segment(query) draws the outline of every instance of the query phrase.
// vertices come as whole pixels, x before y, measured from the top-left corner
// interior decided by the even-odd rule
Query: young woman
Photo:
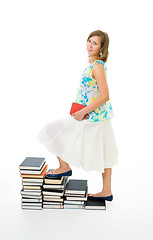
[[[109,201],[113,201],[113,197],[111,187],[111,181],[112,167],[118,163],[117,157],[118,151],[112,126],[111,119],[113,116],[113,111],[109,95],[109,91],[107,81],[107,70],[106,63],[108,56],[109,37],[107,33],[100,30],[97,30],[90,33],[87,40],[87,49],[89,60],[89,64],[84,70],[80,80],[80,84],[78,89],[77,96],[74,102],[85,105],[85,107],[71,115],[69,114],[67,118],[62,118],[47,124],[40,132],[38,136],[39,141],[51,152],[56,155],[59,161],[59,168],[50,171],[51,176],[72,176],[72,171],[69,164],[80,167],[86,171],[97,171],[102,173],[103,185],[102,191],[94,194],[89,194],[88,197],[94,199],[104,199]],[[83,119],[86,114],[88,114],[87,119]]]

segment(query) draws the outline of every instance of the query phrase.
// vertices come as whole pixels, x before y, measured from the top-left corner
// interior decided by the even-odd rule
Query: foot
[[[106,197],[112,195],[112,192],[110,191],[106,192],[102,191],[100,192],[99,192],[95,194],[89,194],[89,196],[98,197]]]
[[[60,167],[58,168],[53,170],[51,174],[58,174],[66,172],[72,169],[70,167],[64,168]]]

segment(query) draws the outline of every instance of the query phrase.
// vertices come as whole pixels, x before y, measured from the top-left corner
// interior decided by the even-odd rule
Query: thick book
[[[43,203],[44,201],[49,202],[64,202],[64,199],[62,198],[58,199],[54,198],[49,199],[44,197],[43,199]]]
[[[22,202],[22,204],[21,202],[22,206],[37,206],[35,207],[39,206],[42,206],[42,203],[34,202]]]
[[[43,204],[52,205],[63,205],[63,203],[57,202],[45,202],[44,200]]]
[[[46,199],[64,199],[60,196],[56,196],[54,195],[52,196],[53,195],[47,196],[49,195],[43,195],[43,198]]]
[[[87,180],[77,179],[69,179],[69,180],[67,184],[65,189],[65,193],[81,194],[85,194],[86,193],[87,185],[88,187],[87,182]]]
[[[39,202],[37,203],[42,202],[42,198],[26,198],[22,197],[21,200],[23,202]]]
[[[84,203],[83,205],[77,204],[64,204],[64,208],[67,209],[84,209]]]
[[[45,190],[47,191],[42,191],[43,195],[46,196],[63,196],[64,195],[64,191],[62,190],[63,191],[59,190],[54,191],[56,190],[52,191]]]
[[[84,108],[85,107],[87,106],[85,105],[74,102],[73,101],[71,107],[70,111],[70,115],[71,115],[76,112]],[[86,114],[83,119],[87,119],[88,114]]]
[[[37,157],[26,157],[23,162],[19,165],[19,166],[20,171],[22,169],[26,169],[39,170],[41,169],[45,161],[45,158]]]
[[[74,196],[76,195],[69,196],[71,195],[68,196],[64,194],[64,195],[66,199],[66,200],[71,201],[75,201],[75,200],[79,201],[77,200],[83,201],[87,201],[88,195],[88,186],[86,189],[86,194],[82,196],[83,195],[78,195]]]
[[[41,192],[43,190],[41,189],[24,189],[24,192],[28,192],[26,191],[33,192]]]
[[[54,209],[58,208],[59,209],[63,209],[64,207],[63,203],[52,205],[54,204],[48,204],[44,203],[43,205],[43,209]]]
[[[63,177],[64,176],[60,177],[55,178],[57,177],[51,178],[50,178],[46,176],[44,178],[44,183],[47,184],[61,184],[63,180]]]
[[[42,195],[39,196],[35,195],[31,195],[31,193],[28,195],[22,195],[22,198],[31,199],[35,199],[42,198]]]
[[[67,185],[68,177],[69,176],[65,176],[64,175],[63,180],[61,184],[43,184],[43,189],[57,189],[57,190],[61,189],[61,190],[65,189],[66,183]]]
[[[29,170],[31,169],[27,170],[28,169],[20,170],[21,175],[22,174],[33,174],[40,175],[43,171],[46,165],[46,162],[44,162],[40,170]]]
[[[83,205],[85,202],[84,201],[80,201],[76,200],[74,201],[64,200],[64,204],[70,204],[77,205],[75,204],[79,205]]]
[[[36,182],[24,182],[23,180],[22,185],[25,186],[42,186],[43,185],[43,181],[42,183]]]
[[[102,199],[94,200],[87,199],[86,203],[85,204],[85,209],[94,210],[106,210],[106,201]]]
[[[48,166],[47,164],[40,175],[34,174],[21,174],[20,176],[24,178],[38,178],[36,179],[40,178],[43,179],[46,172],[48,168]]]
[[[80,198],[85,197],[85,194],[78,194],[68,193],[64,193],[64,196],[69,197],[82,197]]]
[[[22,182],[25,182],[30,183],[28,182],[37,183],[43,183],[43,179],[38,179],[40,178],[36,179],[38,178],[34,179],[36,178],[22,178]]]
[[[43,188],[40,186],[31,186],[23,185],[23,191],[24,189],[37,190],[37,189],[40,190]]]
[[[40,196],[43,194],[40,192],[28,191],[24,191],[23,188],[20,192],[22,196],[22,197],[27,195],[31,195]]]
[[[37,205],[33,206],[31,205],[29,206],[25,205],[27,206],[23,206],[21,205],[22,210],[23,209],[30,210],[42,210],[42,206],[35,206]]]

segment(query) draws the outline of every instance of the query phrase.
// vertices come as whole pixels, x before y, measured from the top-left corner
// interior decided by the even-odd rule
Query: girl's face
[[[95,56],[93,57],[97,56],[96,57],[98,56],[99,58],[99,54],[101,47],[101,41],[99,36],[92,36],[92,38],[91,36],[87,42],[87,51],[89,55],[90,56]]]

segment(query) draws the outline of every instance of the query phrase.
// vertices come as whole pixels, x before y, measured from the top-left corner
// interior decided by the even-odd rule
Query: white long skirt
[[[37,137],[40,142],[47,148],[47,150],[59,157],[64,161],[75,166],[76,167],[80,168],[80,167],[86,171],[93,171],[104,172],[104,168],[111,168],[118,163],[117,154],[118,156],[118,151],[113,130],[112,125],[111,119],[103,120],[105,121],[92,122],[85,119],[79,121],[70,115],[68,117],[59,119],[49,123],[42,128]]]

